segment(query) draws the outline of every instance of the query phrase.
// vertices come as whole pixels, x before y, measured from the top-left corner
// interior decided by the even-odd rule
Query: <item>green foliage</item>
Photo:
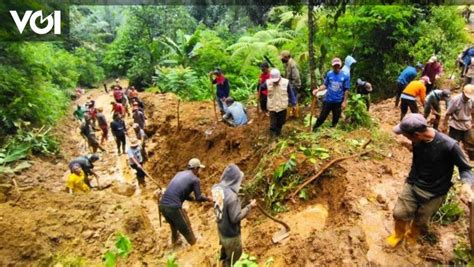
[[[243,253],[238,261],[234,263],[233,267],[258,267],[257,258],[254,256],[249,255],[245,253]]]
[[[285,162],[281,164],[274,170],[273,179],[271,184],[268,189],[266,193],[266,197],[267,203],[269,203],[273,211],[277,212],[281,212],[286,210],[282,203],[286,197],[286,195],[292,191],[300,182],[301,178],[297,173],[295,173],[297,163],[296,162],[296,154],[292,154],[289,159]]]
[[[93,50],[87,49],[83,47],[79,47],[74,51],[74,55],[77,57],[77,61],[76,66],[79,72],[79,76],[78,83],[81,85],[91,87],[101,81],[105,78],[104,70],[98,65],[99,63]]]
[[[456,221],[463,215],[464,211],[460,206],[460,202],[456,198],[456,194],[454,189],[451,189],[448,193],[442,205],[438,210],[433,216],[433,221],[442,225],[447,225],[452,223]]]
[[[38,265],[39,266],[48,266],[67,267],[81,267],[88,266],[87,261],[87,260],[79,256],[71,255],[56,254],[45,260],[41,260]]]
[[[126,235],[122,233],[118,233],[116,237],[115,247],[114,248],[109,250],[105,253],[103,258],[104,264],[108,267],[113,267],[117,266],[117,262],[119,258],[127,258],[132,249],[132,244],[130,240]]]
[[[459,242],[455,245],[454,250],[454,258],[453,260],[456,265],[460,265],[467,266],[471,267],[474,266],[474,257],[469,246],[466,242]]]
[[[179,267],[179,266],[176,262],[176,254],[173,253],[173,254],[167,256],[167,261],[166,266],[169,267]]]
[[[371,117],[369,113],[366,108],[364,96],[359,94],[354,94],[349,97],[346,108],[344,111],[346,123],[343,124],[344,128],[351,129],[362,127],[370,127],[372,124]]]
[[[154,80],[158,87],[161,88],[162,92],[172,92],[178,95],[183,99],[190,100],[201,100],[210,98],[210,89],[208,89],[210,84],[209,78],[201,80],[198,77],[195,71],[188,67],[184,67],[180,65],[176,67],[159,67],[156,71],[157,76],[154,77]],[[208,84],[205,88],[205,84],[201,86],[201,84],[206,82],[206,80]]]

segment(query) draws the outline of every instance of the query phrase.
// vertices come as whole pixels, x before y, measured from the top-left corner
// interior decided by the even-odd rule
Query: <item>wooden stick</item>
[[[161,190],[161,188],[159,184],[156,180],[151,177],[151,175],[149,175],[142,167],[142,170],[149,179],[157,185],[159,186],[157,187],[160,187]]]
[[[215,120],[217,123],[218,119],[216,108],[216,93],[214,93],[212,79],[211,77],[211,81],[210,88],[211,95],[213,98],[213,105]]]
[[[16,198],[15,202],[18,202],[21,197],[21,193],[18,187],[18,186],[17,182],[15,178],[12,178],[12,181],[14,185],[16,191],[18,195],[17,200]]]
[[[316,102],[316,96],[312,95],[312,98],[310,110],[309,132],[312,132],[312,122],[314,110]]]
[[[289,195],[288,199],[294,199],[295,196],[305,187],[309,184],[317,179],[327,170],[337,163],[352,158],[354,158],[362,156],[368,154],[372,150],[368,150],[354,155],[342,157],[337,158],[331,161],[322,168],[320,169],[318,173],[311,177],[296,189],[293,193]]]

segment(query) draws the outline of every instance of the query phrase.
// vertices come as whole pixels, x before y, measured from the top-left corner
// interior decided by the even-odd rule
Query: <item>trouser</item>
[[[122,153],[125,153],[126,139],[125,133],[120,135],[116,135],[115,138],[116,143],[119,155],[121,153],[120,149],[122,146]]]
[[[401,107],[400,105],[401,111],[401,115],[400,120],[402,120],[406,114],[409,108],[412,113],[419,113],[417,104],[415,100],[411,100],[402,98],[401,103]]]
[[[87,172],[83,169],[84,173],[84,183],[90,188],[92,188],[92,185],[90,184],[90,180]]]
[[[267,96],[262,94],[260,94],[260,107],[263,112],[268,112],[267,105]]]
[[[464,142],[465,138],[467,135],[469,131],[470,130],[459,130],[454,128],[450,126],[448,135],[452,138],[459,142]]]
[[[176,243],[178,240],[178,232],[182,234],[190,245],[196,244],[196,240],[187,215],[185,211],[181,208],[170,207],[162,205],[159,205],[159,209],[165,219],[170,225],[172,237],[172,244]]]
[[[431,193],[421,189],[414,185],[405,183],[404,187],[398,198],[393,211],[393,216],[395,220],[407,221],[411,221],[423,231],[427,230],[428,223],[433,214],[439,209],[443,201],[445,195],[437,196]]]
[[[370,94],[361,94],[363,99],[364,99],[365,104],[367,108],[367,111],[369,111],[370,105]]]
[[[129,166],[135,170],[136,170],[136,177],[138,182],[140,186],[144,186],[146,185],[145,181],[145,177],[146,175],[143,169],[138,167],[136,164],[132,164]]]
[[[332,112],[332,127],[336,126],[339,120],[340,116],[342,112],[342,102],[336,103],[323,102],[323,106],[321,112],[313,128],[313,130],[315,130],[321,126],[323,124],[330,112]]]
[[[219,241],[221,246],[220,255],[220,261],[223,261],[225,267],[229,267],[233,265],[236,261],[238,261],[242,254],[242,247],[241,236],[239,235],[235,237],[226,237],[222,236],[219,232]]]
[[[397,90],[395,103],[395,107],[398,107],[400,100],[401,95],[406,86],[407,85],[397,82]]]
[[[101,143],[102,143],[106,140],[108,139],[108,128],[107,124],[103,124],[105,125],[99,125],[100,129],[101,127],[102,132]]]
[[[219,109],[222,115],[223,113],[224,115],[224,101],[217,96],[216,97],[216,101],[218,105]]]
[[[101,147],[96,138],[95,135],[91,135],[87,137],[88,146],[89,145],[92,149],[93,153],[96,153],[98,149],[102,149],[100,150],[104,151],[106,150],[102,147]]]
[[[270,111],[270,135],[273,136],[280,136],[281,134],[282,128],[286,121],[287,110],[285,109],[283,110],[278,112],[272,111]]]
[[[430,104],[425,104],[424,109],[424,116],[427,120],[431,113],[431,109],[433,108],[437,113],[441,114],[441,109],[438,102],[438,104],[428,105]],[[440,115],[435,114],[435,119],[433,123],[433,128],[437,130],[439,125],[440,119]]]

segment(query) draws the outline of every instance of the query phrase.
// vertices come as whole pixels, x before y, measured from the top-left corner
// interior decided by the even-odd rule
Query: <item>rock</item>
[[[82,234],[84,238],[85,240],[86,238],[86,240],[90,238],[94,235],[94,231],[90,230],[87,230],[82,233]]]
[[[377,202],[381,204],[385,204],[386,202],[386,198],[380,194],[377,194],[376,198]]]
[[[128,197],[132,196],[135,192],[135,186],[125,183],[114,183],[112,186],[112,192],[113,192],[120,195],[128,196]]]

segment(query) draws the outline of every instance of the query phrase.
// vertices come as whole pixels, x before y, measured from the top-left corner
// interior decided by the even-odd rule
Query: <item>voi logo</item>
[[[16,11],[10,10],[10,13],[21,35],[22,34],[28,22],[32,31],[38,34],[43,35],[49,33],[54,27],[54,34],[61,34],[61,11],[55,11],[43,19],[43,11],[38,11],[34,12],[30,10],[27,10],[21,19]],[[40,19],[40,25],[44,24],[46,20],[47,24],[43,28],[37,27],[37,20]]]

